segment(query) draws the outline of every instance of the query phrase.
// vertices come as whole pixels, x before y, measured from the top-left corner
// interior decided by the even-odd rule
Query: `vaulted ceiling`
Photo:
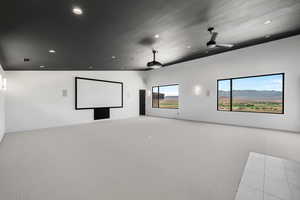
[[[300,0],[150,0],[35,0],[2,0],[0,6],[0,62],[6,70],[147,70],[146,63],[152,59],[151,49],[158,50],[157,60],[167,65],[214,54],[289,36],[300,34]],[[207,51],[206,42],[211,38],[206,29],[210,26],[214,26],[219,35],[217,41],[224,43],[232,43],[236,46],[231,49],[218,49]],[[75,6],[82,8],[83,14],[79,16],[73,14],[71,9]],[[54,49],[57,53],[49,53],[49,49]],[[30,62],[24,62],[24,58],[29,58]],[[155,38],[155,34],[159,34],[159,38]],[[269,24],[264,23],[271,20]]]

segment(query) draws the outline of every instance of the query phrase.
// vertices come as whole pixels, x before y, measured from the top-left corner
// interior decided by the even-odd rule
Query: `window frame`
[[[161,108],[160,105],[159,100],[159,96],[158,99],[158,107],[153,107],[153,88],[157,87],[158,89],[158,93],[159,95],[160,87],[174,86],[178,86],[178,94],[179,92],[179,84],[166,84],[168,85],[164,85],[152,86],[152,94],[151,92],[152,98],[152,108],[161,109],[179,109],[179,99],[178,100],[178,107],[176,108]],[[179,98],[179,94],[178,97]]]
[[[218,79],[217,82],[217,111],[232,112],[232,79]],[[230,81],[230,89],[229,93],[230,91],[230,97],[229,95],[230,101],[230,109],[228,110],[220,110],[219,107],[219,82],[222,81]]]
[[[271,114],[277,114],[281,115],[285,114],[285,89],[285,73],[276,73],[272,74],[267,74],[250,76],[240,77],[231,78],[219,79],[217,81],[217,111],[228,112],[237,112],[248,113],[252,113]],[[268,76],[272,76],[275,75],[282,75],[282,111],[281,113],[267,112],[260,112],[242,111],[237,111],[232,109],[233,105],[232,106],[233,98],[232,92],[233,86],[233,80],[240,79],[252,78]],[[230,110],[220,110],[219,107],[219,82],[221,81],[225,81],[228,80],[230,81]]]

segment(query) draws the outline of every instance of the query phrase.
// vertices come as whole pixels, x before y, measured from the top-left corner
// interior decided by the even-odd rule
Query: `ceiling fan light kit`
[[[156,53],[159,53],[155,50],[152,51],[153,55],[153,61],[147,63],[147,67],[151,68],[152,69],[157,69],[162,67],[163,65],[163,64],[157,61],[156,60]]]

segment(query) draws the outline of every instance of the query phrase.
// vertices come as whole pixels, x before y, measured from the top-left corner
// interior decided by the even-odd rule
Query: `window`
[[[152,90],[152,107],[154,108],[158,108],[159,107],[158,92],[158,87],[153,87]]]
[[[230,98],[231,90],[231,81],[229,80],[222,80],[218,81],[218,110],[229,111],[230,111],[231,97]]]
[[[218,80],[218,110],[223,111],[246,112],[266,113],[283,114],[284,112],[284,73],[279,73],[281,74],[276,74],[256,76],[248,77],[234,78],[223,80]]]
[[[178,107],[179,98],[178,85],[170,85],[168,86],[160,86],[159,89],[159,108],[170,108],[177,109]]]
[[[179,108],[179,85],[166,85],[164,86],[156,86],[152,88],[152,107],[155,108],[175,109],[177,109]]]

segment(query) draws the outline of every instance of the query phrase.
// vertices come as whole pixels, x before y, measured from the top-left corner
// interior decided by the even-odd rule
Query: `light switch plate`
[[[206,96],[208,96],[209,98],[210,94],[210,90],[207,90],[206,92]]]
[[[68,91],[65,89],[62,90],[62,95],[63,97],[67,97],[68,95]]]

